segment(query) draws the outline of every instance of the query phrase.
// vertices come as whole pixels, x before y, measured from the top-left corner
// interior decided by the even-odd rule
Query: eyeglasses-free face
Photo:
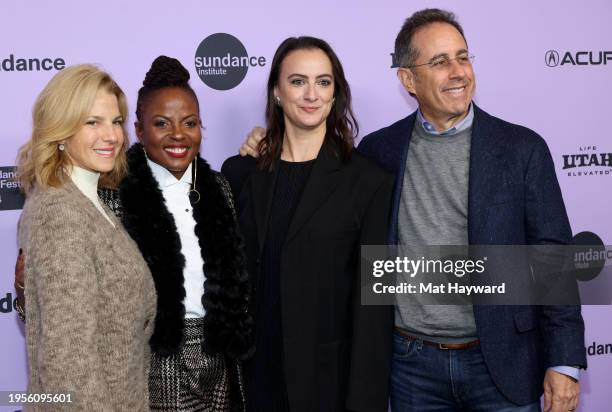
[[[151,160],[167,169],[179,180],[198,153],[202,137],[201,123],[198,103],[194,96],[188,91],[177,87],[169,87],[155,91],[143,106],[143,112],[142,121],[136,123],[136,133],[138,138],[143,145],[148,156]]]
[[[417,98],[422,115],[440,131],[446,130],[461,120],[467,115],[475,90],[475,77],[471,63],[473,58],[469,53],[465,40],[459,31],[451,25],[446,23],[432,23],[420,29],[414,34],[411,45],[418,51],[417,63],[409,67],[398,69],[398,75],[405,88]]]
[[[278,82],[274,89],[274,94],[282,108],[288,133],[295,134],[295,130],[312,130],[325,128],[325,123],[334,101],[334,91],[335,87],[332,64],[326,53],[319,49],[301,49],[290,52],[282,61]]]
[[[123,118],[120,112],[117,97],[101,88],[97,93],[91,110],[86,119],[85,123],[75,135],[65,141],[65,152],[73,165],[80,167],[89,171],[103,173],[112,171],[117,157],[121,149],[125,138],[123,130]]]

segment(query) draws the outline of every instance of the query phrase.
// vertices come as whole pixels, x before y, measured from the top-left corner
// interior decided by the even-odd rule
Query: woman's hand
[[[254,127],[249,133],[246,141],[242,145],[239,151],[241,156],[246,156],[248,155],[258,159],[259,156],[258,145],[260,141],[265,137],[266,129],[259,127]]]

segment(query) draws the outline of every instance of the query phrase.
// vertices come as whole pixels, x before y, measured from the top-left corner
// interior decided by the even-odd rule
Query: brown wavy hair
[[[262,169],[273,170],[274,162],[280,157],[285,131],[284,115],[281,107],[277,105],[274,96],[274,88],[278,84],[282,62],[292,52],[296,50],[307,50],[318,49],[324,52],[330,60],[332,67],[332,72],[334,84],[334,96],[335,100],[331,110],[326,120],[326,131],[325,142],[333,142],[337,153],[344,161],[348,161],[354,148],[354,140],[358,133],[359,128],[353,113],[351,103],[351,92],[339,59],[329,44],[322,39],[306,36],[301,37],[291,37],[284,40],[277,49],[273,58],[267,85],[266,120],[267,131],[264,137],[258,144],[259,157],[258,166]]]
[[[92,108],[98,91],[104,90],[116,96],[120,113],[123,118],[123,126],[124,142],[115,161],[114,168],[109,172],[101,173],[99,186],[115,188],[127,173],[126,151],[129,143],[127,131],[125,127],[128,114],[126,98],[122,90],[109,74],[94,65],[83,64],[69,67],[58,72],[48,83],[37,98],[33,110],[33,127],[30,140],[19,149],[17,161],[17,171],[22,190],[26,193],[35,186],[43,188],[61,186],[66,180],[72,164],[66,153],[57,149],[59,144],[73,137],[83,126]]]

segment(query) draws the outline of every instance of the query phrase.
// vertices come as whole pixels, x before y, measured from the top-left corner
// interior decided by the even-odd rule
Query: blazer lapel
[[[262,253],[267,232],[269,215],[277,177],[278,167],[275,167],[273,171],[263,170],[256,169],[251,178],[251,187],[253,204],[259,249],[259,254]]]
[[[497,188],[502,181],[500,174],[501,151],[503,147],[499,140],[502,132],[496,129],[495,125],[491,124],[488,114],[483,111],[474,104],[474,119],[471,138],[468,193],[468,240],[470,244],[486,244],[486,240],[478,233],[482,233],[481,226],[486,223],[486,210]]]
[[[398,129],[392,134],[398,138],[391,140],[388,150],[399,153],[399,161],[397,165],[395,180],[392,198],[390,226],[389,230],[388,239],[389,244],[399,244],[398,233],[398,218],[400,205],[400,201],[403,185],[403,179],[406,167],[406,162],[412,133],[416,117],[416,111],[398,124]]]
[[[330,144],[324,144],[319,153],[302,193],[289,227],[285,241],[285,244],[289,243],[292,239],[312,216],[323,204],[327,200],[340,181],[339,177],[342,164],[342,160],[333,153],[333,146]]]

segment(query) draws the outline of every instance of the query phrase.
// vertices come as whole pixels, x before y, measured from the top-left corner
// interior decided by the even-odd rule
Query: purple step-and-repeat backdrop
[[[205,129],[201,153],[218,169],[225,158],[235,153],[251,126],[263,124],[265,83],[273,53],[282,39],[294,35],[312,35],[328,40],[341,58],[351,85],[362,136],[410,114],[416,107],[415,101],[402,89],[394,73],[392,52],[395,36],[405,18],[423,7],[448,8],[456,13],[465,30],[470,50],[474,54],[477,85],[476,102],[491,114],[533,128],[547,140],[553,156],[574,233],[612,244],[612,220],[609,215],[612,198],[612,134],[610,130],[612,81],[612,3],[608,0],[591,0],[585,2],[516,0],[511,2],[472,1],[380,0],[375,2],[331,1],[202,2],[197,0],[130,2],[111,0],[97,3],[60,0],[52,2],[4,2],[0,27],[0,78],[3,126],[0,131],[0,271],[0,391],[18,391],[26,388],[26,363],[24,331],[13,309],[14,292],[12,278],[16,253],[16,225],[22,203],[12,177],[17,148],[27,140],[31,125],[31,109],[37,95],[58,69],[77,63],[96,62],[112,73],[126,92],[133,112],[136,92],[152,60],[161,53],[178,58],[192,72],[192,86],[199,97]],[[590,369],[582,375],[581,411],[597,412],[610,410],[612,367],[611,306],[583,306]],[[238,62],[221,61],[225,68],[210,68],[208,63],[215,54],[219,57],[238,56]],[[78,308],[66,306],[66,310],[78,314]],[[0,411],[12,411],[18,408],[0,407]]]

